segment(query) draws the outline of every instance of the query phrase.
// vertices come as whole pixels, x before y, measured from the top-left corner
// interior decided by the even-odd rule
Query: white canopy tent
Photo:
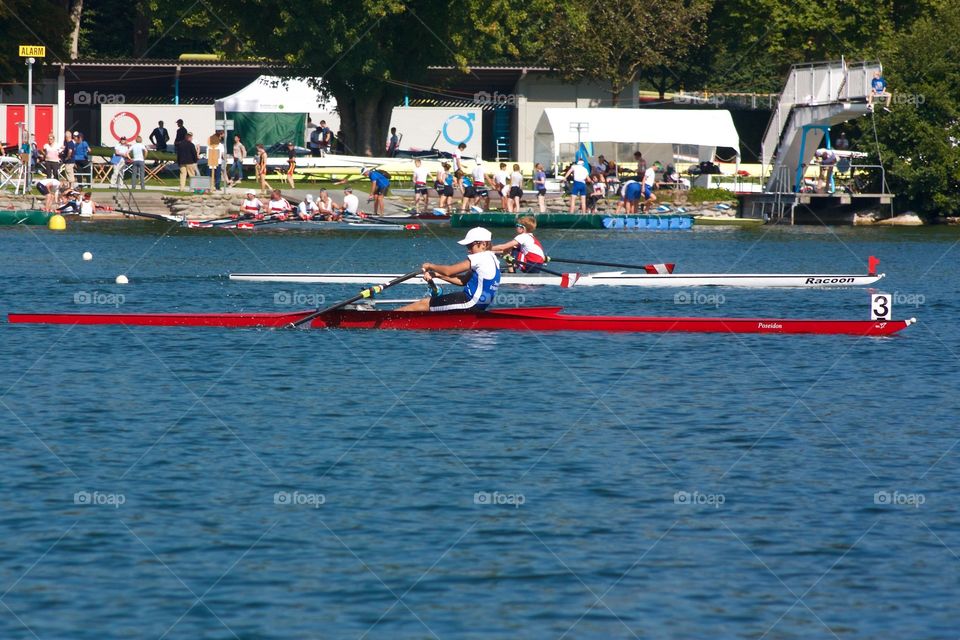
[[[327,115],[333,111],[335,103],[332,99],[327,103],[320,103],[317,90],[310,86],[308,79],[285,79],[274,76],[260,76],[257,80],[236,93],[215,101],[215,110],[218,119],[224,118],[234,121],[235,125],[231,132],[239,133],[250,146],[259,142],[269,145],[278,142],[293,141],[300,146],[304,143],[307,115],[316,121],[326,118],[329,126],[334,127],[340,124],[331,122]]]
[[[593,143],[595,153],[601,153],[618,162],[620,154],[629,152],[631,161],[633,150],[640,150],[649,163],[659,159],[664,165],[674,163],[676,155],[682,157],[696,155],[697,160],[713,160],[717,147],[732,147],[740,160],[739,137],[728,110],[601,108],[546,108],[535,130],[535,161],[558,166],[562,155],[566,159],[573,158],[578,142]]]

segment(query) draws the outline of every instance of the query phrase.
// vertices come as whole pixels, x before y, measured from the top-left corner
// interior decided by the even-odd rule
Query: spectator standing
[[[326,124],[325,120],[321,120],[320,123],[321,134],[320,139],[320,155],[325,156],[331,149],[333,141],[333,132]]]
[[[294,175],[296,168],[296,151],[293,142],[287,142],[288,165],[286,175],[288,184],[291,189],[295,189],[294,179]]]
[[[536,163],[534,170],[533,183],[538,195],[537,195],[539,211],[541,214],[546,212],[545,198],[546,194],[546,174],[543,165],[540,163]]]
[[[135,188],[138,181],[141,190],[145,190],[145,162],[148,152],[146,146],[143,142],[141,136],[137,136],[134,143],[130,145],[129,152],[132,162],[131,188]]]
[[[264,192],[268,192],[272,189],[267,180],[267,153],[262,143],[258,143],[256,146],[257,151],[256,158],[256,175],[260,189]]]
[[[638,151],[634,153],[634,158],[637,163],[636,176],[637,174],[639,180],[641,176],[645,176],[646,172],[648,168],[646,160],[643,158],[642,153]]]
[[[115,186],[118,189],[123,186],[123,175],[126,167],[126,163],[131,159],[129,153],[129,149],[126,136],[121,136],[119,142],[114,148],[114,154],[110,160],[113,165],[113,169],[111,181],[111,186]]]
[[[396,127],[392,127],[390,131],[391,134],[388,142],[387,153],[387,157],[396,157],[399,147],[399,138]]]
[[[192,177],[197,175],[198,152],[193,140],[191,132],[187,132],[184,138],[175,144],[175,148],[180,179],[180,191],[186,191],[186,179],[188,176]]]
[[[73,188],[76,184],[75,171],[76,165],[75,152],[76,148],[76,144],[73,139],[73,135],[69,130],[65,134],[65,138],[61,154],[66,182],[68,187]]]
[[[153,143],[155,151],[167,152],[167,144],[170,139],[169,133],[165,127],[163,121],[159,121],[157,126],[151,133],[148,139]]]
[[[216,132],[208,138],[207,155],[208,168],[210,172],[210,189],[215,190],[220,188],[221,176],[221,160],[223,153],[223,145],[219,133]]]
[[[179,118],[176,122],[178,126],[176,131],[174,145],[182,141],[186,138],[189,133],[184,126],[183,120]]]
[[[308,145],[312,157],[321,157],[321,139],[323,132],[320,126],[316,126],[311,133]]]
[[[571,197],[569,208],[569,213],[573,214],[575,209],[579,203],[580,213],[586,213],[586,209],[587,181],[589,176],[589,172],[585,166],[583,160],[577,160],[576,164],[571,165],[564,175],[564,179],[570,180],[572,177],[572,182],[570,192]]]
[[[82,133],[74,132],[73,136],[75,143],[74,155],[75,165],[75,170],[82,174],[86,174],[90,173],[90,158],[89,154],[90,148]]]
[[[239,135],[235,135],[232,149],[233,163],[232,167],[233,171],[231,186],[244,180],[243,169],[243,163],[246,153],[246,148],[243,144]]]
[[[45,174],[47,178],[58,178],[61,160],[60,155],[61,146],[56,143],[55,136],[51,133],[48,137],[48,142],[43,145],[43,165]]]
[[[849,141],[846,136],[845,133],[841,132],[837,140],[835,141],[834,148],[841,151],[845,151],[849,150],[850,146]]]

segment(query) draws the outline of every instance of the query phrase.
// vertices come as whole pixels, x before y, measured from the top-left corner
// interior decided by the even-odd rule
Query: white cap
[[[305,198],[307,202],[313,202],[313,196],[310,194],[306,194]]]
[[[475,227],[470,229],[464,238],[457,243],[465,246],[477,242],[488,242],[492,241],[492,235],[490,231],[482,227]]]
[[[577,160],[577,164],[583,166],[584,163],[582,159],[581,160]]]
[[[256,193],[254,190],[250,189],[248,190],[247,190],[245,195],[256,195]]]

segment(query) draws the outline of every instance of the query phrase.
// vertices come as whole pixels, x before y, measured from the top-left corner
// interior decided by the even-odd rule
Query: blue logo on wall
[[[444,123],[442,129],[442,134],[445,140],[452,146],[457,146],[462,143],[467,143],[472,139],[474,132],[474,121],[476,117],[475,113],[470,113],[466,114],[456,114],[448,117]],[[454,139],[448,131],[448,127],[459,120],[466,124],[466,134],[460,139]],[[459,127],[454,127],[455,134]]]

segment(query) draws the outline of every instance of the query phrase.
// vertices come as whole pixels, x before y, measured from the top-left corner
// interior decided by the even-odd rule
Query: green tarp
[[[228,132],[228,140],[232,143],[232,135],[240,135],[247,149],[249,155],[253,155],[255,144],[262,143],[267,148],[276,143],[294,142],[295,146],[304,146],[306,119],[306,113],[267,113],[245,112],[227,112],[226,117],[234,121],[233,131]],[[227,147],[228,153],[231,147],[229,142]]]

